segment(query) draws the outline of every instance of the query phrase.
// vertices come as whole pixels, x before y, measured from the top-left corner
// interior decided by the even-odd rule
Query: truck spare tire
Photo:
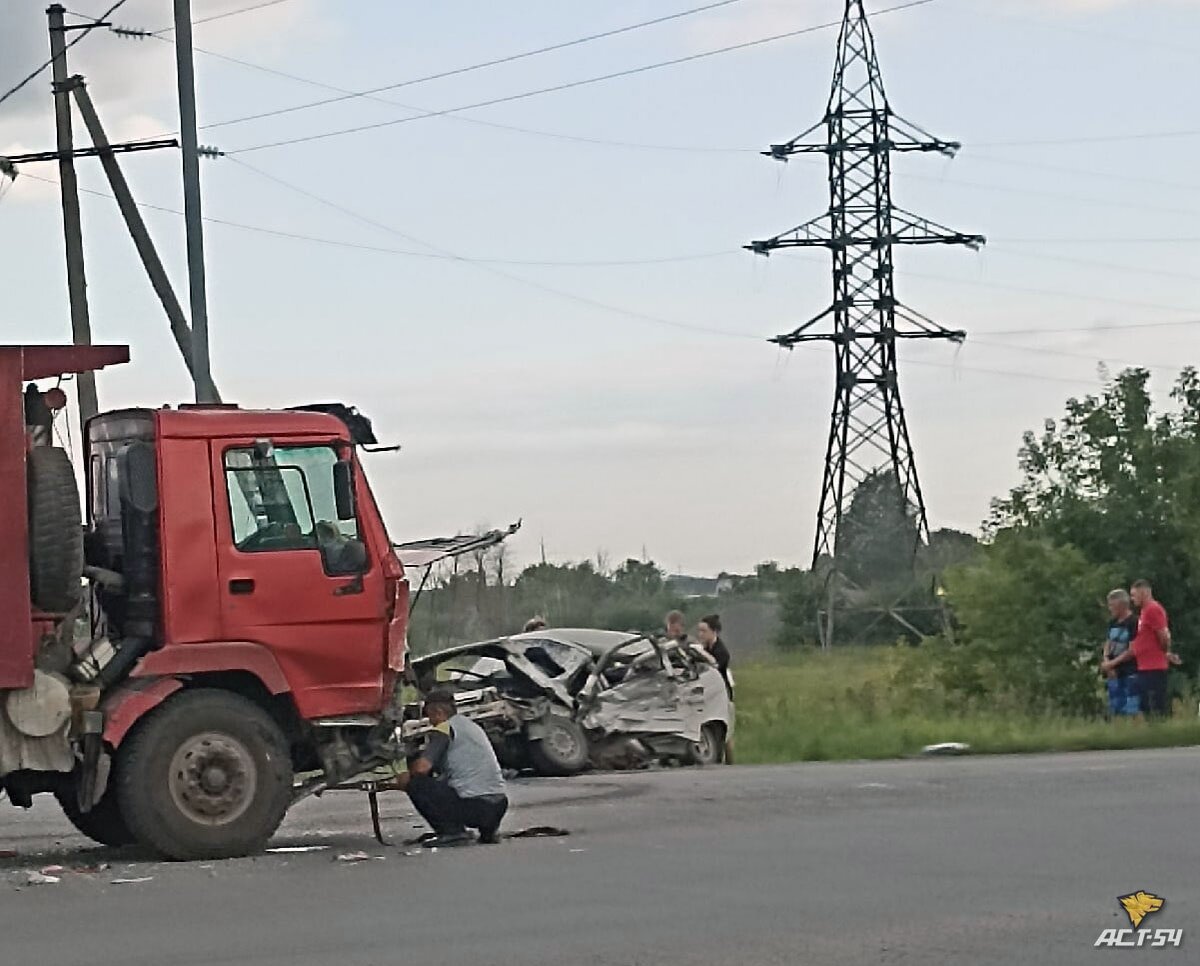
[[[26,459],[28,503],[30,581],[31,601],[40,610],[55,613],[70,612],[78,603],[82,592],[83,540],[80,503],[73,467],[65,450],[57,447],[37,446],[30,450]]]
[[[278,725],[265,711],[249,699],[230,692],[206,688],[177,692],[142,720],[117,751],[117,787],[119,810],[135,839],[168,858],[178,860],[232,858],[260,851],[277,829],[291,801],[293,773],[287,741]]]

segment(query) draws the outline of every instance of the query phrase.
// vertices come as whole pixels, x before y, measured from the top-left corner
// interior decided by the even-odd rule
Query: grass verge
[[[968,743],[973,753],[1003,753],[1071,751],[1200,745],[1200,721],[1193,702],[1177,705],[1175,717],[1164,722],[1061,717],[982,708],[969,714],[955,711],[896,687],[897,662],[905,661],[905,652],[884,648],[865,648],[784,656],[774,661],[736,667],[737,701],[736,751],[738,763],[777,763],[811,760],[877,759],[909,756],[932,743],[955,741]]]

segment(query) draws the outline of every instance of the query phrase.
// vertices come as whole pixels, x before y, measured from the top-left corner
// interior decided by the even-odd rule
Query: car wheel
[[[179,692],[146,717],[117,752],[118,803],[127,825],[138,841],[171,859],[181,860],[237,857],[261,850],[278,827],[291,801],[293,772],[285,738],[277,724],[255,703],[239,695],[210,688]]]
[[[722,726],[717,723],[711,722],[704,725],[701,730],[700,740],[691,745],[691,763],[702,766],[719,764],[722,759],[724,746],[724,732]]]
[[[529,757],[536,771],[542,775],[559,777],[577,774],[586,768],[589,760],[589,749],[586,735],[578,724],[564,716],[551,714],[540,722],[542,732],[539,738],[529,743]]]

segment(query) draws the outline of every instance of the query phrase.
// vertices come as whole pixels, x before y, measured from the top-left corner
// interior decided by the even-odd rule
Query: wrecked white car
[[[585,629],[547,629],[457,647],[414,660],[409,672],[422,694],[436,686],[454,688],[460,712],[477,721],[488,732],[503,766],[557,776],[575,774],[589,767],[636,767],[653,761],[702,764],[719,763],[732,723],[732,710],[724,681],[717,670],[695,649],[627,633]],[[417,740],[423,726],[413,705],[404,732]]]

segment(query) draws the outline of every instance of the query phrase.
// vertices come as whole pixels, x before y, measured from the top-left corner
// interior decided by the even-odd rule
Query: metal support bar
[[[69,301],[73,343],[80,345],[90,345],[92,341],[87,297],[78,186],[73,160],[73,144],[71,110],[69,96],[61,87],[67,76],[64,16],[65,8],[59,4],[52,4],[47,10],[55,108],[57,148]],[[87,421],[98,412],[98,399],[94,372],[83,372],[77,376],[78,406],[82,441]]]
[[[73,148],[69,155],[57,150],[4,156],[4,160],[13,165],[60,160],[67,158],[77,158],[99,156],[103,154],[133,153],[164,148],[176,148],[180,145],[176,139],[158,139],[145,141],[127,142],[112,144],[104,148],[93,147],[87,148]],[[74,85],[69,79],[63,86],[64,91],[69,93]]]
[[[167,315],[173,336],[189,371],[193,372],[193,335],[183,311],[116,158],[110,151],[106,135],[82,77],[76,76],[71,87],[82,118],[88,130],[134,244],[152,285]],[[221,401],[212,386],[213,401]]]

